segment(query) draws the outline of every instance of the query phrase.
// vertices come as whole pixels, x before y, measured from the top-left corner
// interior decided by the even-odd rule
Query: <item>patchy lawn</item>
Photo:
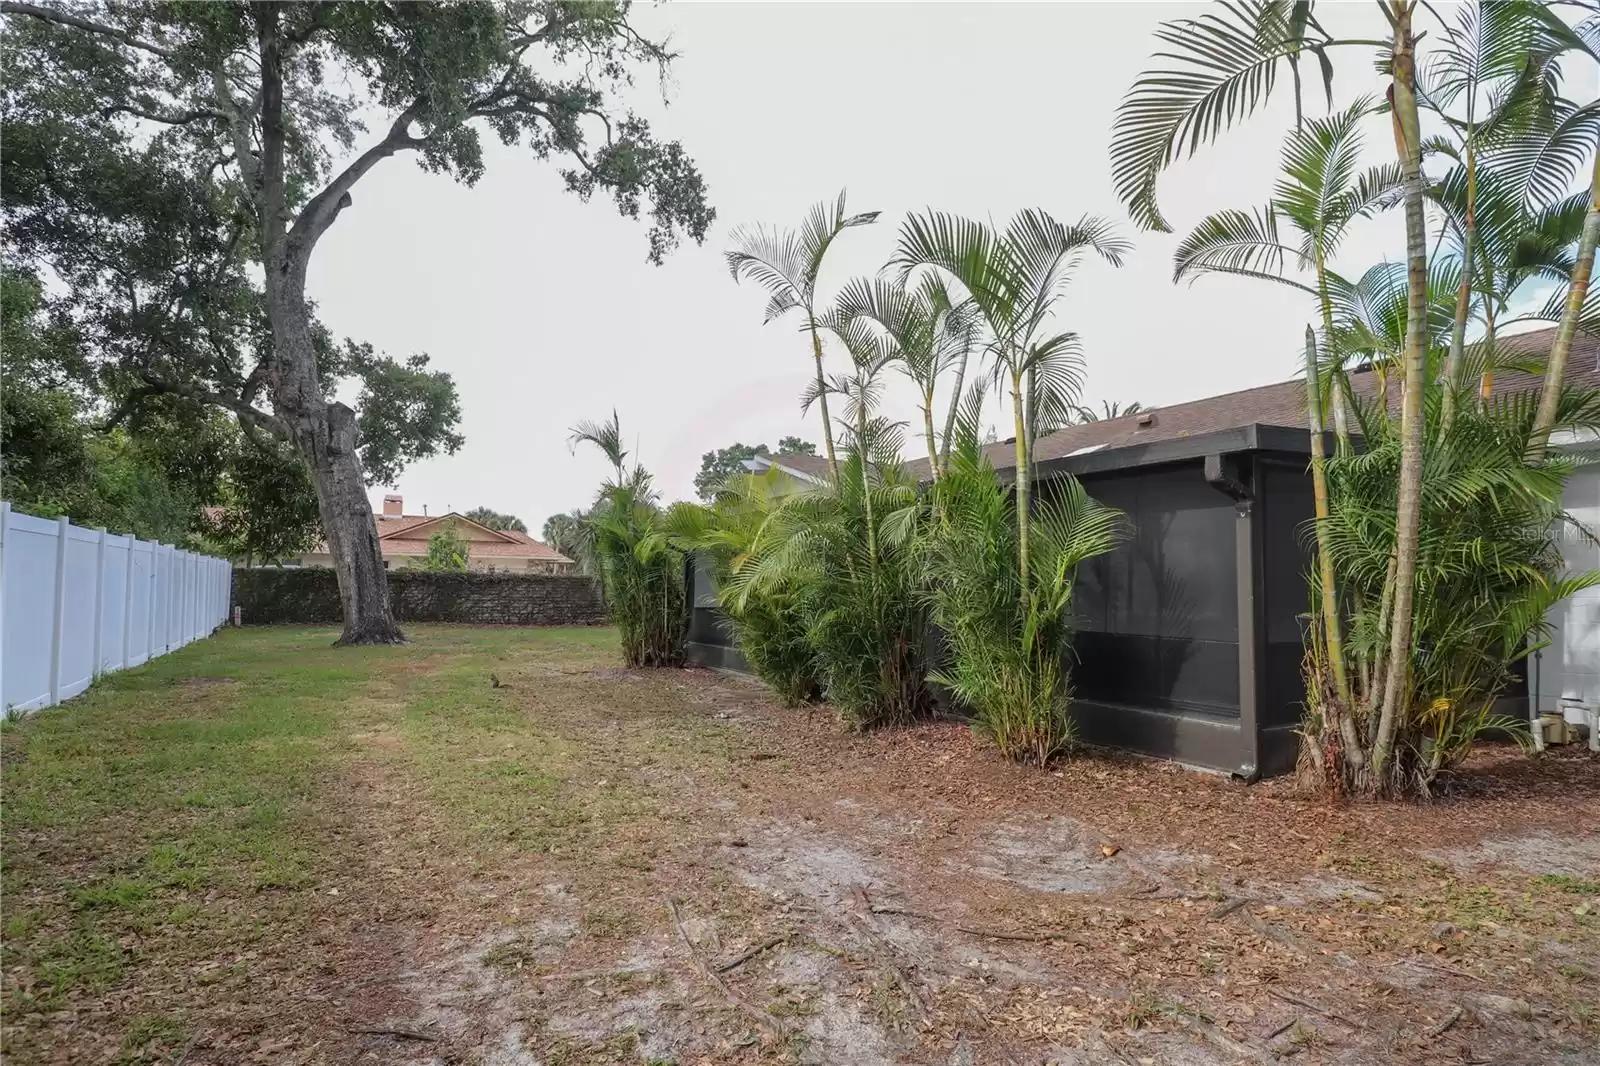
[[[1048,774],[1005,765],[951,723],[864,737],[842,735],[825,712],[783,712],[755,684],[705,673],[620,671],[610,631],[417,628],[408,648],[333,650],[329,630],[233,630],[103,682],[81,700],[4,727],[4,1056],[13,1063],[476,1063],[487,1064],[712,1063],[1475,1063],[1600,1062],[1600,761],[1576,752],[1530,762],[1501,751],[1481,755],[1446,803],[1333,808],[1296,799],[1280,782],[1249,788],[1154,763],[1082,758]]]

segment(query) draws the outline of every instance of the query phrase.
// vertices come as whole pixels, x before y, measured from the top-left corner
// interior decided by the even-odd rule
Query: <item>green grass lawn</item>
[[[1248,789],[1167,767],[1081,756],[1048,774],[1007,763],[953,722],[856,735],[840,729],[828,709],[783,710],[752,682],[697,671],[621,669],[614,630],[413,627],[406,647],[334,648],[335,629],[228,629],[135,670],[110,675],[71,703],[3,723],[2,1052],[6,1063],[277,1064],[536,1061],[548,1065],[945,1061],[956,1038],[975,1040],[973,1062],[1045,1060],[1043,1028],[1067,1041],[1091,1024],[1123,1043],[1126,1061],[1185,1061],[1166,1045],[1203,1014],[1263,1048],[1287,1008],[1271,987],[1373,1023],[1357,1031],[1308,1014],[1295,1061],[1424,1062],[1389,1033],[1424,1034],[1473,996],[1500,997],[1425,1046],[1513,1061],[1580,1061],[1600,1027],[1593,994],[1600,963],[1592,841],[1575,831],[1597,808],[1591,765],[1580,752],[1551,758],[1455,804],[1325,807],[1266,784]],[[1256,897],[1275,937],[1253,934],[1242,913],[1211,921],[1212,904],[1240,891]],[[1104,879],[1103,890],[1041,889],[1064,868]],[[789,1020],[789,1034],[760,1035],[750,1012]],[[1478,846],[1516,861],[1473,865]],[[1072,936],[1029,941],[1035,927]]]
[[[124,983],[152,990],[150,1012],[134,1014],[121,1045],[125,1061],[159,1061],[189,1029],[183,1005],[200,1001],[194,986],[227,989],[246,980],[252,948],[305,924],[310,883],[340,860],[332,808],[340,773],[374,736],[399,736],[409,768],[464,831],[529,848],[548,847],[596,816],[562,795],[562,738],[526,727],[523,715],[488,682],[489,672],[538,663],[545,652],[564,669],[609,665],[616,656],[612,631],[416,628],[409,647],[334,649],[335,630],[291,628],[228,630],[136,669],[109,675],[76,701],[4,724],[4,955],[8,1053],[15,1042],[12,1019],[71,1012]]]

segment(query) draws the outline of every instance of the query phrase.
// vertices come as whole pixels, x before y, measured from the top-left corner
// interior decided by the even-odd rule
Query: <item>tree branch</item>
[[[41,7],[34,4],[4,0],[0,5],[0,12],[30,16],[46,22],[78,29],[118,40],[129,46],[169,59],[175,58],[177,53],[173,50],[138,38],[126,31],[81,17],[59,9]]]
[[[167,394],[181,396],[209,405],[223,408],[235,414],[243,425],[248,423],[252,428],[266,432],[283,441],[291,441],[289,426],[277,417],[252,406],[240,397],[234,397],[185,383],[167,381],[156,376],[150,370],[140,370],[138,375],[146,384],[123,406],[129,408],[145,396]]]
[[[158,112],[145,110],[131,105],[119,104],[105,107],[101,111],[102,117],[109,117],[118,113],[126,113],[136,117],[170,125],[183,125],[206,118],[224,121],[230,121],[230,115],[215,109],[197,109],[170,114],[163,114]]]
[[[319,238],[331,225],[340,210],[349,205],[350,191],[361,178],[379,162],[403,149],[418,148],[428,143],[427,138],[410,137],[409,129],[423,109],[423,101],[419,98],[411,103],[394,121],[385,137],[356,158],[302,208],[289,234],[288,243],[291,257],[297,255],[308,256]]]

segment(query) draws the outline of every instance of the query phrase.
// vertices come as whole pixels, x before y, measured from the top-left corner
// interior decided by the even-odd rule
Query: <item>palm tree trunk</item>
[[[1587,295],[1600,233],[1600,152],[1596,153],[1591,180],[1590,200],[1579,242],[1579,246],[1563,316],[1559,324],[1548,360],[1529,453],[1535,461],[1542,461],[1557,414],[1560,395],[1572,343]]]
[[[1029,550],[1031,479],[1027,441],[1027,422],[1022,389],[1022,373],[1012,372],[1012,392],[1014,415],[1016,470],[1016,498],[1018,529],[1019,570],[1022,606],[1026,609],[1029,595]]]
[[[1333,673],[1340,706],[1337,713],[1340,731],[1346,750],[1358,757],[1361,753],[1350,712],[1350,692],[1346,672],[1341,624],[1332,558],[1327,539],[1329,505],[1319,367],[1314,329],[1308,325],[1306,329],[1306,391],[1315,509],[1315,536],[1317,548],[1321,604],[1327,658]]]
[[[1427,242],[1420,157],[1420,126],[1415,89],[1415,40],[1411,27],[1415,0],[1390,0],[1395,19],[1392,96],[1394,132],[1402,170],[1407,238],[1408,272],[1407,322],[1403,355],[1403,393],[1401,405],[1401,456],[1397,497],[1395,590],[1389,654],[1390,662],[1372,755],[1373,786],[1382,789],[1407,694],[1412,639],[1413,605],[1419,541],[1424,425],[1423,396]]]
[[[1336,439],[1340,455],[1347,455],[1350,450],[1349,427],[1347,413],[1348,399],[1342,366],[1331,366],[1330,402],[1333,412]],[[1317,279],[1317,293],[1322,319],[1325,343],[1332,347],[1334,330],[1334,318],[1325,257],[1319,242],[1315,260]]]
[[[1485,303],[1485,317],[1486,327],[1483,345],[1487,360],[1493,360],[1495,356],[1496,332],[1496,317],[1495,296],[1491,293]],[[1486,406],[1493,393],[1494,374],[1492,362],[1486,362],[1485,368],[1481,376],[1479,388],[1479,396],[1480,406]]]
[[[862,383],[860,396],[857,405],[855,455],[860,468],[868,554],[868,564],[875,589],[878,562],[876,532],[869,467],[866,449],[866,420],[867,414],[866,385]]]
[[[1441,415],[1441,434],[1448,434],[1454,420],[1467,321],[1470,309],[1472,288],[1472,266],[1475,254],[1475,218],[1476,184],[1475,151],[1469,134],[1466,153],[1466,206],[1464,223],[1462,276],[1458,289],[1451,341],[1443,372],[1444,387]]]
[[[924,428],[931,472],[934,478],[938,479],[942,473],[942,466],[936,445],[933,415],[934,389],[930,386],[923,397],[924,403],[923,408]]]
[[[957,416],[962,398],[965,374],[970,353],[964,350],[957,367],[953,392],[945,423],[945,429],[942,445],[941,463],[948,466],[951,443],[954,436]]]
[[[838,471],[835,444],[827,398],[827,392],[823,364],[823,350],[820,338],[819,328],[814,317],[808,314],[808,326],[813,348],[818,396],[824,428],[826,454],[831,477],[837,483]]]

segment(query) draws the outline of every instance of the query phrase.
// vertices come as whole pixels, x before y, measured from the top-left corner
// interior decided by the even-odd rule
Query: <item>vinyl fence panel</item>
[[[73,526],[64,519],[48,520],[13,512],[9,503],[0,502],[0,705],[25,712],[81,694],[99,675],[137,664],[210,634],[227,620],[231,566],[227,561],[129,537]]]

